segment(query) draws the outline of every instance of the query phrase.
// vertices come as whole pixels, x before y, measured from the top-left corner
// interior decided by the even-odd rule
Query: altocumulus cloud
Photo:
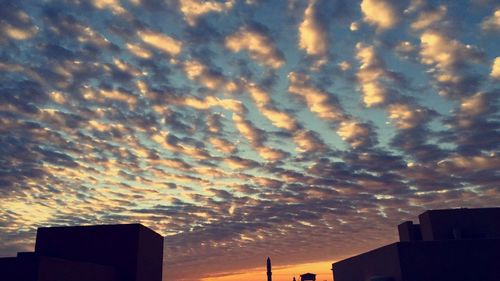
[[[491,206],[500,204],[500,164],[499,63],[498,14],[498,7],[466,1],[319,0],[301,1],[161,1],[155,0],[107,1],[53,1],[40,3],[33,1],[2,1],[0,28],[0,255],[9,255],[32,247],[35,230],[38,226],[141,222],[166,236],[165,276],[169,279],[199,280],[207,276],[229,274],[262,265],[262,257],[271,254],[279,265],[337,259],[394,240],[393,225],[430,208]]]

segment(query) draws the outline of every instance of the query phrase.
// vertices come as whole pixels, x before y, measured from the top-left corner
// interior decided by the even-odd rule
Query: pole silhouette
[[[272,276],[271,265],[271,261],[269,257],[267,259],[267,281],[272,281]]]

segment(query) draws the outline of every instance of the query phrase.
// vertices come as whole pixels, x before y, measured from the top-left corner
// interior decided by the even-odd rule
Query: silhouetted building
[[[400,241],[332,264],[332,268],[335,281],[444,281],[500,281],[500,208],[482,208],[480,209],[464,209],[430,210],[419,215],[419,224],[414,224],[410,221],[402,223],[398,227]]]
[[[163,237],[150,229],[140,224],[128,224],[126,225],[109,225],[39,228],[37,234],[35,252],[25,253],[18,253],[17,257],[9,258],[0,258],[0,280],[5,281],[138,281],[162,281]]]
[[[301,279],[301,281],[315,281],[316,279],[316,274],[312,273],[307,273],[300,275]]]
[[[267,269],[267,281],[272,281],[272,276],[271,263],[270,256],[269,258],[268,256],[266,265]]]

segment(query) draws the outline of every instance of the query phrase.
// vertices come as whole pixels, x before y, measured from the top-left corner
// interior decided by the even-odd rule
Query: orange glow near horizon
[[[331,268],[334,261],[323,261],[319,262],[292,265],[278,266],[273,266],[272,273],[272,281],[292,281],[295,275],[296,280],[300,280],[300,275],[308,272],[317,274],[316,281],[322,281],[326,280],[329,281],[333,280]],[[257,280],[265,281],[267,277],[266,272],[265,261],[261,268],[257,268],[249,269],[245,272],[237,272],[225,274],[221,274],[218,276],[204,278],[200,281],[234,281]]]

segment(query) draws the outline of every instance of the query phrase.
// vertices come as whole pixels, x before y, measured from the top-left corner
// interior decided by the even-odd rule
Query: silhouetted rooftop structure
[[[38,228],[35,248],[35,252],[25,253],[18,253],[17,257],[9,258],[0,258],[0,280],[9,281],[142,281],[162,281],[163,237],[150,229],[140,224],[127,224],[125,225],[104,225],[42,228]]]
[[[266,266],[267,272],[266,270],[267,277],[267,281],[272,281],[272,269],[270,257],[268,257],[266,262]]]
[[[335,281],[358,281],[363,280],[378,281],[500,281],[500,208],[482,208],[480,209],[462,209],[430,210],[419,215],[419,224],[414,224],[410,221],[404,222],[398,226],[400,241],[332,264],[332,268]]]
[[[316,279],[316,274],[312,273],[307,273],[300,275],[301,279],[299,280],[304,281],[315,281]]]

